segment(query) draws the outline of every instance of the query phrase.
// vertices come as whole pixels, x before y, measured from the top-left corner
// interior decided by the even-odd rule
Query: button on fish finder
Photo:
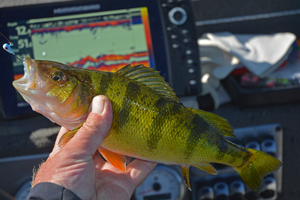
[[[189,83],[191,85],[196,85],[197,83],[197,81],[195,80],[190,80]]]
[[[186,11],[183,8],[179,7],[174,7],[174,8],[170,10],[168,14],[170,22],[176,25],[180,25],[184,24],[187,20],[187,15]]]
[[[192,74],[193,73],[196,71],[192,68],[191,68],[187,71]]]

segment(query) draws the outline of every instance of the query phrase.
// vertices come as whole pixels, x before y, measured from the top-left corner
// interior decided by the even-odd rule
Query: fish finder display
[[[25,56],[29,56],[33,59],[54,61],[80,68],[110,72],[115,72],[128,64],[135,65],[142,65],[154,68],[174,90],[178,96],[197,95],[201,90],[201,75],[199,55],[199,48],[197,42],[197,34],[190,0],[179,1],[159,0],[86,0],[82,1],[78,0],[67,1],[61,0],[61,2],[45,3],[38,3],[30,5],[0,8],[0,32],[5,36],[0,38],[1,45],[9,42],[13,43],[12,49],[16,56],[22,60]],[[0,118],[9,119],[28,116],[34,113],[30,106],[13,87],[12,82],[24,76],[24,67],[22,61],[3,50],[0,53],[0,66],[2,71],[0,75]]]
[[[14,45],[12,48],[18,57],[22,58],[27,55],[26,49],[34,59],[55,61],[81,68],[114,72],[128,64],[136,65],[141,64],[146,66],[155,68],[153,59],[151,38],[147,7],[141,7],[139,8],[126,9],[74,15],[47,18],[31,19],[27,21],[9,22],[7,24],[10,40]],[[23,63],[13,56],[14,80],[23,76]]]

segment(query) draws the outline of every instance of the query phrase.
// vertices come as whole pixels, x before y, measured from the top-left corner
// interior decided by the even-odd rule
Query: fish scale
[[[123,113],[122,118],[116,114],[116,119],[122,119],[122,121],[113,121],[112,129],[110,133],[111,137],[107,137],[103,143],[103,147],[121,154],[127,153],[127,155],[139,158],[147,157],[153,161],[169,164],[176,164],[183,165],[199,163],[204,160],[211,162],[222,162],[222,164],[228,164],[227,160],[230,160],[231,156],[224,157],[224,150],[221,155],[218,154],[220,147],[214,148],[209,152],[209,148],[201,148],[201,144],[205,144],[211,140],[200,136],[207,132],[209,136],[215,131],[208,131],[209,127],[208,123],[198,115],[173,102],[168,102],[169,100],[159,96],[151,91],[152,95],[145,95],[141,99],[139,94],[140,90],[133,87],[133,83],[124,81],[125,83],[119,84],[118,91],[126,91],[119,96],[115,96],[116,91],[111,89],[104,93],[99,93],[107,96],[109,99],[123,99],[119,102],[119,106],[114,106],[114,100],[111,100],[114,108],[121,108],[119,109],[114,109],[114,113]],[[134,102],[147,107],[148,111],[141,112],[137,109],[131,110],[132,105],[128,102]],[[132,140],[133,136],[127,132],[140,132],[144,134],[136,140]],[[145,129],[139,130],[131,130],[135,127],[140,127],[139,124],[150,124],[151,126]],[[140,120],[144,118],[144,116],[148,116],[147,123]],[[114,133],[123,134],[118,140]],[[176,129],[177,129],[177,138],[172,136]],[[184,120],[185,126],[177,123]],[[158,148],[160,140],[164,145]],[[224,145],[226,146],[224,139],[220,138]],[[148,145],[148,149],[139,150]],[[220,137],[219,133],[215,133],[216,137]],[[131,92],[126,94],[128,87]],[[156,115],[150,115],[154,113],[153,110],[156,111]],[[163,131],[165,137],[160,136]],[[238,149],[232,148],[231,152]],[[130,117],[128,113],[130,113],[132,118],[126,119]],[[239,160],[238,165],[243,163]],[[111,82],[118,82],[111,79]],[[166,122],[169,117],[171,120]],[[110,98],[112,95],[116,98]],[[106,81],[105,88],[108,83]],[[241,157],[243,155],[235,155]],[[200,155],[196,152],[201,152]],[[175,108],[174,112],[171,111]],[[204,143],[202,140],[205,138]],[[126,139],[128,135],[128,141]]]
[[[149,102],[148,104],[144,104],[145,110],[139,106],[133,108],[135,109],[130,111],[132,119],[128,120],[127,124],[123,126],[119,126],[120,122],[118,121],[113,121],[112,130],[113,133],[116,128],[120,132],[115,134],[121,134],[126,135],[130,132],[141,132],[144,137],[140,138],[139,142],[144,146],[148,146],[148,149],[144,150],[150,155],[160,155],[165,151],[168,146],[173,146],[175,142],[179,144],[175,146],[182,146],[182,141],[179,137],[173,138],[177,141],[173,141],[170,145],[166,145],[162,146],[164,148],[153,148],[155,143],[157,147],[160,140],[169,141],[172,136],[173,130],[171,128],[175,126],[178,129],[176,133],[180,132],[184,135],[182,128],[176,122],[170,121],[166,122],[167,117],[166,115],[170,109],[164,108],[164,111],[161,106],[166,107],[172,107],[170,106],[164,106],[158,102],[162,101],[161,97],[156,94],[151,94],[143,97],[143,101],[139,98],[134,101],[139,104]],[[113,108],[124,108],[124,102],[129,102],[132,98],[127,99],[126,95],[122,97],[117,97],[114,99],[122,99],[122,101],[116,101],[112,100]],[[143,124],[147,124],[146,128],[142,130],[131,130],[135,128],[133,127],[139,128],[141,123]],[[112,149],[105,144],[108,143],[110,137],[107,137],[103,144],[105,148]],[[116,145],[112,134],[110,134],[112,139],[112,146]],[[136,142],[135,141],[130,145],[131,149],[135,147]],[[117,109],[114,109],[114,113],[120,113],[121,111]],[[109,98],[111,93],[108,91],[105,95]],[[163,113],[166,112],[165,116],[159,112]],[[119,104],[119,106],[114,106],[114,104]],[[171,161],[174,164],[176,160]],[[148,119],[144,119],[146,115]],[[121,139],[125,139],[123,135]],[[152,106],[156,109],[151,109]],[[136,154],[140,153],[137,150]],[[158,159],[153,156],[153,159]],[[139,112],[141,108],[143,111]],[[165,98],[163,102],[166,102]],[[115,117],[119,119],[121,117]],[[165,136],[162,139],[162,135]],[[125,107],[129,108],[131,106]],[[132,140],[129,138],[130,142]],[[187,140],[185,138],[183,141]],[[180,155],[177,156],[180,158]],[[155,99],[155,95],[157,96]],[[176,142],[178,141],[181,143]],[[147,123],[144,122],[147,121]]]
[[[119,153],[130,152],[137,157],[141,158],[145,155],[154,161],[163,162],[170,164],[186,164],[191,163],[187,155],[194,153],[193,149],[197,144],[201,142],[199,137],[195,138],[201,132],[206,131],[201,126],[204,122],[208,127],[208,125],[202,118],[188,110],[184,109],[177,104],[161,97],[155,93],[144,97],[144,101],[142,103],[137,92],[139,91],[132,90],[136,95],[131,96],[125,92],[124,96],[116,97],[113,99],[123,99],[119,102],[119,106],[114,106],[117,101],[112,100],[113,108],[121,108],[120,109],[114,109],[114,111],[117,120],[113,122],[111,133],[116,132],[116,134],[123,134],[120,140],[120,144],[116,143],[115,137],[112,133],[103,143],[103,147]],[[126,113],[130,113],[130,116],[124,116],[120,117],[118,113],[124,112],[124,109],[131,109],[131,100],[139,104],[144,103],[143,106],[149,108],[145,111],[141,112],[134,106],[134,110],[127,110]],[[129,132],[139,132],[143,133],[144,138],[139,137],[140,141],[132,141],[130,134],[127,141],[126,138]],[[184,121],[188,124],[199,124],[201,119],[200,128],[196,125],[196,130],[192,129],[187,125],[181,125],[177,122]],[[139,155],[140,146],[135,148],[135,145],[139,143],[142,144],[141,146],[148,146],[148,151],[146,148],[143,152],[143,155]],[[142,130],[131,130],[135,127],[139,128],[141,123],[150,125],[150,127]],[[194,158],[192,163],[197,163],[202,161],[201,156]],[[127,90],[129,84],[123,84],[124,88],[119,87],[119,90]],[[125,139],[127,145],[124,150],[120,148]],[[173,146],[180,147],[179,150],[173,149],[170,151],[165,151]],[[146,115],[148,123],[143,123],[140,119],[144,118]],[[175,155],[172,160],[168,159],[169,157],[168,152]],[[133,117],[130,119],[123,119],[123,122],[117,121],[123,117]],[[105,95],[109,98],[111,95],[109,89]],[[157,148],[159,142],[163,143],[162,148]],[[177,137],[172,137],[172,136],[177,128]],[[129,121],[126,125],[122,125],[125,121]],[[107,144],[111,137],[111,145]],[[171,109],[175,107],[176,108],[174,113]],[[181,112],[176,112],[176,111],[181,110]],[[164,133],[163,138],[161,133]],[[116,149],[115,146],[119,146]],[[129,146],[132,149],[128,149]]]
[[[233,137],[233,129],[226,120],[212,113],[185,107],[162,77],[154,69],[141,66],[126,66],[115,73],[102,72],[76,68],[53,61],[39,61],[25,57],[25,70],[24,77],[12,83],[15,87],[35,111],[39,112],[55,122],[71,130],[61,137],[59,143],[61,147],[68,143],[84,123],[93,97],[97,95],[106,95],[111,101],[113,112],[113,122],[109,133],[100,146],[99,150],[103,157],[114,166],[122,171],[126,171],[126,156],[134,157],[140,159],[167,164],[181,165],[183,176],[190,190],[189,175],[189,167],[193,166],[212,174],[218,173],[209,162],[225,164],[234,168],[249,188],[257,192],[260,190],[262,180],[264,176],[277,170],[281,165],[280,161],[269,155],[256,150],[241,147],[227,140],[224,136]]]

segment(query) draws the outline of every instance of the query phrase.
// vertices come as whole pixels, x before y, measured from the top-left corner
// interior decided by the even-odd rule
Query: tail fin
[[[249,159],[245,165],[239,168],[235,167],[233,167],[241,177],[250,189],[256,192],[259,192],[261,188],[262,178],[267,175],[279,169],[282,165],[280,161],[273,157],[263,152],[257,150],[245,148],[245,149],[253,154],[253,156]]]

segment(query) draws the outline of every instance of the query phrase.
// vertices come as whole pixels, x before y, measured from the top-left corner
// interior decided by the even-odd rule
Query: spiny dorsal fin
[[[155,69],[148,67],[143,66],[145,65],[137,65],[135,66],[127,65],[116,72],[116,74],[120,75],[135,81],[138,82],[142,83],[148,87],[154,90],[161,95],[169,99],[181,104],[181,103],[171,87],[169,85],[159,73],[160,72],[153,70]]]

